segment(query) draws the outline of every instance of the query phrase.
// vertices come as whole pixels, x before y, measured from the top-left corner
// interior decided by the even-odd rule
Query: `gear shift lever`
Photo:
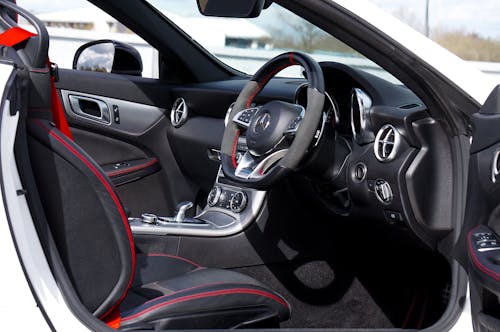
[[[176,208],[177,209],[176,214],[174,220],[176,222],[183,222],[185,218],[185,215],[186,211],[190,209],[193,205],[193,203],[189,201],[183,201],[178,204]]]

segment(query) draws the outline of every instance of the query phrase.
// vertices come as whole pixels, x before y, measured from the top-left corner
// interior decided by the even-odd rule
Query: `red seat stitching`
[[[223,295],[240,294],[244,294],[259,295],[273,300],[284,306],[285,308],[290,309],[287,303],[276,295],[266,292],[258,290],[242,288],[236,288],[238,289],[212,291],[200,293],[198,294],[188,295],[178,298],[170,300],[166,302],[155,305],[140,312],[130,316],[122,318],[122,322],[134,319],[140,316],[148,313],[156,309],[170,305],[182,302],[199,299],[218,296]]]
[[[171,292],[171,293],[160,296],[147,301],[143,303],[143,305],[151,303],[156,301],[160,299],[166,298],[171,296],[187,292],[188,291],[204,287],[216,286],[221,285],[226,285],[233,284],[235,283],[223,282],[213,282],[215,283],[210,283],[194,286],[176,291]]]

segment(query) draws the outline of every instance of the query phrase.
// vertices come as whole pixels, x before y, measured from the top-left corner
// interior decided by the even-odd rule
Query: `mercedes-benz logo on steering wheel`
[[[265,131],[269,126],[271,122],[271,117],[269,113],[263,113],[265,114],[260,115],[256,121],[255,128],[254,126],[254,131],[257,133],[261,133]]]

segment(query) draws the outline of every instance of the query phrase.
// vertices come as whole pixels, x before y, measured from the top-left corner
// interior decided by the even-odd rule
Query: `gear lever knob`
[[[185,218],[185,215],[186,211],[193,207],[193,203],[189,201],[183,201],[178,204],[176,208],[177,210],[174,220],[176,222],[183,222]]]

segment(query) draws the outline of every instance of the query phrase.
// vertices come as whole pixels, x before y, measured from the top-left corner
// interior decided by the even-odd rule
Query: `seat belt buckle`
[[[58,65],[56,63],[50,62],[50,76],[54,78],[54,82],[58,82],[59,80],[59,72]]]

